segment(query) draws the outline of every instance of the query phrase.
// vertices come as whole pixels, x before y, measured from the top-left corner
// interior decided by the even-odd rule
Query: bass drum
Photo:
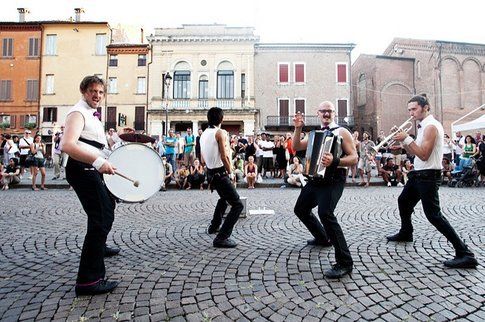
[[[112,175],[104,174],[104,180],[109,191],[116,197],[125,202],[130,203],[143,202],[158,192],[164,183],[165,171],[161,158],[157,152],[144,144],[138,143],[129,143],[119,147],[111,153],[107,160],[115,167],[118,172],[138,182],[137,188],[133,183],[118,175]]]

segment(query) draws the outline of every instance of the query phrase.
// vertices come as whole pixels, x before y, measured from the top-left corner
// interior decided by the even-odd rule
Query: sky
[[[357,45],[352,54],[354,60],[361,54],[382,54],[394,37],[424,39],[431,39],[485,44],[485,32],[482,24],[485,1],[481,0],[442,1],[430,0],[409,0],[405,1],[381,0],[336,0],[332,1],[318,0],[246,0],[242,1],[224,0],[146,0],[138,2],[133,1],[113,0],[0,0],[0,21],[18,21],[18,13],[16,8],[25,7],[31,11],[26,20],[64,20],[75,15],[73,8],[80,7],[86,9],[82,19],[86,21],[107,21],[113,26],[119,23],[143,27],[147,36],[156,28],[179,27],[183,24],[207,24],[216,23],[231,26],[255,27],[255,33],[260,36],[261,42],[284,42],[353,43]]]

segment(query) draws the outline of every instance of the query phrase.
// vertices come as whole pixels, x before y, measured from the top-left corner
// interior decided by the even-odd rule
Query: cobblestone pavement
[[[255,215],[239,221],[233,235],[239,246],[234,250],[215,249],[211,247],[212,237],[205,232],[217,199],[207,191],[171,191],[160,193],[143,204],[122,204],[118,206],[114,225],[108,241],[122,249],[122,255],[106,259],[108,277],[122,281],[113,294],[75,298],[74,283],[87,220],[73,191],[61,190],[40,191],[36,193],[23,189],[2,193],[0,203],[0,319],[5,321],[24,320],[66,320],[73,321],[91,319],[155,321],[165,320],[178,321],[269,320],[273,321],[364,320],[432,320],[441,321],[455,319],[485,321],[485,256],[484,189],[441,188],[442,211],[458,232],[474,250],[480,262],[477,270],[456,270],[443,268],[442,261],[453,256],[453,250],[443,237],[427,222],[419,205],[414,216],[415,241],[407,244],[386,243],[385,235],[398,230],[397,198],[401,188],[372,187],[367,189],[346,188],[337,210],[355,262],[353,274],[339,281],[325,280],[323,272],[333,261],[333,249],[305,246],[310,235],[293,214],[293,206],[299,191],[295,189],[240,189],[241,195],[248,197],[248,209],[264,207],[275,210],[275,215]]]

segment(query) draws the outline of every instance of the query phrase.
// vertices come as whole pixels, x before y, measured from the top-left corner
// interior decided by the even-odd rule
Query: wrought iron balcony
[[[271,128],[275,129],[280,128],[284,129],[293,127],[293,116],[277,116],[271,115],[267,117],[266,128]],[[314,128],[319,127],[321,123],[318,116],[304,116],[305,128]],[[344,117],[336,117],[336,123],[342,126],[347,126],[349,127],[354,126],[354,116],[346,116]]]
[[[211,107],[219,107],[222,109],[241,109],[250,108],[246,105],[246,101],[242,101],[241,99],[171,99],[168,103],[169,110],[185,110],[189,109],[192,110],[203,109],[201,110],[208,109]],[[165,107],[165,103],[162,104],[162,109],[166,108]]]

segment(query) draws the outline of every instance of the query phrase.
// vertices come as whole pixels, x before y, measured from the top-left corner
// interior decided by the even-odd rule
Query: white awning
[[[472,121],[466,123],[455,125],[453,126],[453,130],[454,132],[461,131],[467,131],[485,129],[485,115],[483,115],[478,118]]]

